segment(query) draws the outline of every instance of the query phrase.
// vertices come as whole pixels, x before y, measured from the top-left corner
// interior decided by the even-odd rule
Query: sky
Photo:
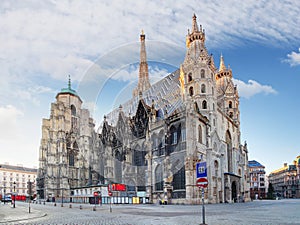
[[[282,166],[284,162],[291,163],[300,154],[298,141],[300,121],[299,117],[300,49],[300,1],[256,0],[238,1],[233,0],[223,1],[204,0],[176,1],[172,0],[132,1],[111,0],[107,1],[87,0],[72,1],[56,0],[33,1],[25,0],[1,0],[0,7],[0,163],[8,162],[12,165],[21,164],[28,167],[38,167],[38,154],[41,137],[42,118],[49,118],[51,105],[60,89],[66,87],[69,74],[72,80],[72,88],[76,90],[84,102],[84,107],[89,109],[98,127],[102,120],[103,116],[130,97],[131,92],[137,83],[139,54],[139,36],[143,28],[146,35],[146,47],[151,83],[155,82],[178,68],[183,61],[186,49],[185,42],[187,30],[191,29],[192,17],[195,12],[199,24],[205,29],[207,50],[214,55],[215,64],[219,66],[219,58],[222,53],[226,65],[232,69],[234,81],[238,88],[240,99],[242,142],[247,141],[250,160],[256,160],[265,166],[267,173]]]

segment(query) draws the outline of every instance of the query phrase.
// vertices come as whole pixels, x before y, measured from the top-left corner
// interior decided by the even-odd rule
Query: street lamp
[[[3,198],[5,198],[6,194],[6,186],[4,184],[4,194]],[[4,205],[5,203],[7,201],[4,201]]]
[[[14,194],[13,192],[14,196],[14,201],[13,208],[15,208],[16,195],[15,192],[16,182],[13,183],[14,187],[13,185],[14,189]]]

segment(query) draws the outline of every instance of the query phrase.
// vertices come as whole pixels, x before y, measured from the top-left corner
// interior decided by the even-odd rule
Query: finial
[[[141,33],[141,35],[144,35],[144,30],[142,28]]]
[[[221,54],[220,61],[219,72],[222,72],[226,70],[226,65],[225,67],[224,59],[222,53]]]
[[[194,32],[198,32],[199,31],[197,23],[197,19],[196,21],[197,18],[194,12],[193,18],[192,29],[192,34]]]
[[[69,76],[68,83],[68,89],[71,89],[71,78],[69,73],[68,78]]]

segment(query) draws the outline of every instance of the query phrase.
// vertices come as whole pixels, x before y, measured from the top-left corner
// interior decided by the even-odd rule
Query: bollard
[[[94,206],[93,209],[93,211],[96,211],[96,206]]]
[[[45,201],[44,200],[43,205],[45,205]]]
[[[56,206],[56,203],[54,203],[54,206]]]
[[[70,203],[69,208],[72,208],[72,205]]]
[[[82,209],[82,205],[81,206],[80,204],[79,209]]]

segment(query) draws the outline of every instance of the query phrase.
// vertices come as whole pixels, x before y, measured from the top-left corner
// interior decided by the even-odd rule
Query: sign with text
[[[196,178],[204,178],[202,177],[206,178],[207,176],[207,171],[206,162],[198,162],[196,165]]]

